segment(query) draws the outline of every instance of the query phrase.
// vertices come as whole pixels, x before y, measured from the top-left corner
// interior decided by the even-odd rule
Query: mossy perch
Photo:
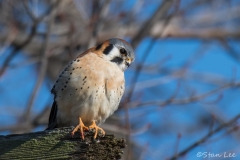
[[[0,160],[16,159],[20,160],[21,159],[27,160],[34,159],[69,159],[92,160],[107,160],[120,159],[123,152],[121,149],[125,148],[126,144],[124,139],[118,139],[113,136],[115,135],[106,135],[103,137],[99,137],[95,140],[93,140],[93,131],[85,131],[85,141],[81,140],[79,133],[78,131],[72,138],[70,133],[73,129],[73,127],[69,127],[67,128],[60,128],[48,131],[44,131],[31,133],[11,135],[4,136],[0,136]]]

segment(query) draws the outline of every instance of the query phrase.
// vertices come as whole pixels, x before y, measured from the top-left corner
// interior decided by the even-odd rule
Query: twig
[[[149,34],[149,32],[152,28],[154,24],[167,15],[167,13],[172,6],[174,2],[174,0],[164,0],[157,10],[149,20],[143,25],[142,26],[138,32],[132,40],[131,45],[132,43],[133,48],[136,48],[137,46],[143,38]],[[170,21],[166,20],[165,19],[165,24],[166,24]]]
[[[26,0],[22,0],[23,5],[27,13],[32,20],[33,22],[37,21],[37,19],[33,12],[29,9],[28,4],[27,5]]]
[[[174,157],[169,158],[169,160],[175,160],[180,157],[185,155],[190,151],[196,147],[203,143],[207,140],[213,135],[217,133],[223,129],[231,125],[237,121],[240,117],[240,114],[239,114],[232,119],[226,123],[225,123],[221,125],[211,132],[209,132],[206,136],[202,137],[202,138],[191,145],[179,153],[178,154],[177,156],[172,156]]]
[[[182,135],[179,133],[178,132],[177,139],[175,149],[175,154],[176,158],[178,155],[178,151],[180,142]]]
[[[25,40],[20,44],[14,47],[13,51],[9,54],[3,63],[3,65],[0,70],[0,76],[4,73],[11,60],[15,57],[20,50],[29,44],[29,43],[32,39],[36,33],[36,30],[38,23],[34,23],[34,24],[31,29],[31,31],[29,35],[26,40]]]
[[[198,95],[190,97],[191,98],[175,99],[169,99],[171,100],[167,103],[169,104],[173,104],[177,105],[191,103],[201,100],[211,95],[220,91],[221,90],[232,87],[240,87],[240,82],[235,82],[237,83],[229,83],[221,86],[208,92]],[[138,106],[138,107],[143,106],[152,105],[165,106],[166,102],[167,101],[160,102],[152,101],[148,101],[150,102],[146,102],[139,104],[134,104]]]
[[[53,21],[53,17],[50,17],[50,19],[48,23],[48,27],[46,35],[44,41],[42,50],[41,67],[39,72],[39,76],[38,78],[35,86],[30,97],[28,104],[22,118],[23,121],[29,121],[31,110],[34,101],[36,97],[42,83],[44,79],[47,67],[48,62],[47,49],[49,39],[51,31],[51,26]]]
[[[17,28],[15,28],[15,27],[11,25],[9,27],[14,29],[11,29],[11,33],[7,36],[5,43],[4,41],[3,43],[2,47],[3,46],[0,50],[0,58],[1,56],[4,52],[5,52],[16,37],[18,32]]]
[[[228,54],[231,58],[239,63],[240,63],[240,57],[239,53],[234,50],[228,43],[225,39],[220,39],[219,42],[223,45],[221,45],[228,53]]]
[[[99,18],[94,22],[93,23],[92,25],[93,27],[90,40],[88,44],[88,48],[93,47],[95,45],[96,45],[97,40],[98,36],[98,34],[103,26],[104,24],[104,18],[107,16],[110,5],[110,0],[104,0],[104,1],[101,7],[99,7],[99,12],[94,14],[93,16],[94,16],[93,19],[97,19],[95,18],[94,18],[95,16]],[[95,1],[98,3],[100,3],[100,1]]]
[[[31,31],[27,38],[21,43],[17,45],[15,45],[13,50],[12,51],[7,57],[4,61],[3,64],[3,65],[0,70],[0,76],[4,73],[10,62],[18,53],[21,49],[27,46],[31,42],[33,38],[36,34],[38,25],[45,17],[46,16],[52,12],[53,11],[53,7],[56,5],[58,5],[59,1],[56,1],[56,3],[52,4],[49,9],[49,10],[45,11],[47,12],[45,13],[37,19],[34,23],[31,28]]]

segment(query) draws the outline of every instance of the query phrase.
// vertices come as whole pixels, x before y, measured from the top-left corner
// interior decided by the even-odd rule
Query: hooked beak
[[[132,58],[128,57],[126,59],[126,64],[128,68],[132,62]]]

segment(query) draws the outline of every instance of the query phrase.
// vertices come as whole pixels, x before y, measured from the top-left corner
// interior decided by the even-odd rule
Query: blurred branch
[[[175,30],[176,31],[172,30],[165,34],[167,35],[165,36],[169,37],[183,39],[190,39],[194,38],[201,39],[218,39],[225,38],[240,39],[240,31],[231,31],[226,29],[218,28],[211,28],[213,29],[208,29],[190,30],[182,31],[177,29]]]
[[[226,49],[226,50],[228,54],[231,58],[239,63],[240,63],[240,54],[235,51],[229,44],[227,41],[228,40],[222,39],[219,40],[222,45],[223,48]]]
[[[51,15],[49,20],[48,23],[48,27],[47,29],[45,38],[43,42],[42,53],[40,69],[38,78],[35,86],[30,97],[25,111],[22,118],[23,121],[29,121],[31,110],[32,107],[35,99],[45,77],[45,75],[47,68],[48,62],[48,58],[47,53],[48,55],[47,47],[49,40],[51,32],[51,28],[54,17],[55,16]]]
[[[169,100],[161,102],[157,101],[142,102],[137,104],[130,104],[129,106],[133,107],[134,106],[139,106],[137,107],[144,106],[156,105],[159,106],[165,106],[166,104],[177,105],[186,104],[196,102],[204,99],[205,98],[209,97],[209,96],[218,92],[224,89],[236,87],[240,87],[240,82],[230,82],[230,83],[223,85],[217,88],[205,93],[199,95],[191,96],[188,98],[178,99],[170,98]]]
[[[0,69],[0,76],[2,75],[8,66],[11,60],[17,55],[19,51],[25,47],[30,44],[30,43],[34,37],[37,31],[37,28],[39,24],[45,17],[46,16],[52,12],[55,5],[57,5],[59,1],[57,1],[57,2],[51,5],[49,9],[49,10],[45,11],[47,12],[43,14],[43,15],[36,19],[31,28],[31,32],[30,33],[25,40],[24,40],[18,44],[16,44],[14,45],[14,49],[12,51],[7,57],[4,61],[3,64],[3,65]],[[14,44],[14,41],[13,42]]]
[[[0,127],[0,131],[9,131],[13,133],[22,133],[33,129],[35,127],[31,125],[31,121],[30,123],[28,122],[21,122],[23,123],[18,123],[10,125],[2,126]]]
[[[182,28],[170,23],[161,35],[162,30],[158,28],[162,28],[162,22],[160,21],[155,24],[152,30],[148,35],[150,38],[154,38],[159,39],[166,38],[186,40],[191,39],[203,39],[216,40],[220,38],[225,39],[223,38],[228,38],[237,40],[240,39],[240,31],[232,31],[225,29],[220,28],[204,29],[200,29],[196,30],[192,29],[187,29]],[[54,37],[55,36],[59,38],[50,41],[49,44],[50,49],[55,48],[59,46],[65,47],[69,47],[69,32],[63,33],[53,33]],[[119,28],[114,27],[109,29],[99,31],[97,35],[98,35],[96,43],[100,43],[107,39],[112,37],[116,37],[118,32],[119,32]],[[34,52],[39,52],[41,46],[41,42],[38,37],[34,37],[28,45],[24,47],[24,51],[28,54],[33,55]],[[88,46],[90,37],[91,39],[91,33],[84,31],[86,32],[80,32],[74,36],[79,35],[75,40],[74,38],[74,44],[82,46]],[[139,26],[132,24],[133,25],[126,26],[122,25],[121,30],[126,37],[135,37],[139,30]],[[12,42],[12,46],[17,46],[21,44],[23,40],[27,37],[26,33],[20,32],[16,38]],[[0,35],[0,41],[4,41],[11,32],[7,31]],[[155,27],[159,29],[157,31],[153,31]],[[57,32],[56,28],[53,32]],[[61,30],[67,30],[66,28]],[[80,26],[75,26],[78,27]]]
[[[102,127],[108,131],[110,131],[114,133],[122,134],[123,135],[127,135],[128,133],[128,132],[125,128],[114,125],[112,125],[104,123],[105,124],[101,124]],[[131,135],[132,136],[136,136],[144,133],[148,131],[151,126],[150,124],[147,124],[142,127],[134,130],[132,130]]]
[[[0,132],[3,131],[8,131],[12,133],[23,133],[27,131],[30,131],[39,126],[47,125],[48,121],[48,117],[50,112],[50,106],[46,106],[43,110],[43,111],[36,115],[30,115],[33,117],[32,120],[19,123],[10,125],[0,126]],[[19,114],[20,114],[18,110],[18,114],[16,112],[15,117],[20,117],[22,117],[22,113],[21,116]]]
[[[5,41],[1,43],[4,43],[2,44],[2,48],[0,50],[0,58],[1,56],[11,44],[16,37],[18,32],[18,30],[12,25],[11,24],[9,28],[13,28],[9,30],[11,30],[11,33],[7,36]]]
[[[36,33],[37,25],[39,24],[34,23],[34,24],[31,29],[31,31],[29,35],[25,41],[24,41],[20,44],[14,47],[13,51],[10,53],[4,61],[2,67],[0,69],[0,76],[4,73],[10,62],[17,54],[20,50],[29,44],[29,43],[32,39]]]
[[[150,19],[146,21],[144,25],[139,29],[137,34],[133,37],[131,43],[134,49],[135,48],[136,48],[140,41],[150,33],[150,31],[156,22],[160,21],[158,20],[165,18],[168,13],[170,8],[172,7],[175,0],[164,0],[157,10]],[[165,27],[169,20],[165,20],[164,22],[165,26],[164,24]]]
[[[203,137],[199,140],[194,143],[179,153],[178,152],[177,156],[173,156],[172,158],[169,158],[169,160],[176,160],[176,159],[185,155],[192,150],[201,144],[207,141],[209,138],[223,129],[232,125],[240,118],[240,114],[238,114],[238,115],[226,123],[223,124],[218,127],[212,131],[207,134],[207,135]]]
[[[98,34],[102,28],[104,24],[104,18],[108,16],[107,15],[109,10],[111,0],[104,0],[104,1],[101,7],[99,7],[99,12],[94,15],[93,19],[96,19],[94,23],[93,21],[92,28],[93,26],[92,32],[92,36],[90,40],[89,41],[88,48],[90,48],[96,45],[97,41]],[[100,1],[96,1],[96,3],[100,3]],[[93,11],[95,9],[94,7]]]
[[[37,21],[37,19],[34,14],[30,9],[28,6],[27,2],[25,1],[27,0],[22,0],[23,5],[27,13],[32,20],[33,22]],[[28,0],[28,2],[29,2],[29,1]]]

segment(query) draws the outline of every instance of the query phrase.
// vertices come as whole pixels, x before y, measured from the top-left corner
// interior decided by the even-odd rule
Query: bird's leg
[[[73,131],[71,133],[72,137],[73,136],[75,132],[79,129],[81,134],[81,138],[84,139],[84,135],[83,130],[88,130],[88,127],[85,126],[82,121],[80,117],[79,118],[79,125],[77,125]]]
[[[93,120],[91,126],[90,124],[89,129],[93,129],[91,128],[95,129],[94,139],[96,139],[98,132],[98,130],[101,130],[103,135],[105,135],[105,131],[101,128],[96,125],[95,120]]]

